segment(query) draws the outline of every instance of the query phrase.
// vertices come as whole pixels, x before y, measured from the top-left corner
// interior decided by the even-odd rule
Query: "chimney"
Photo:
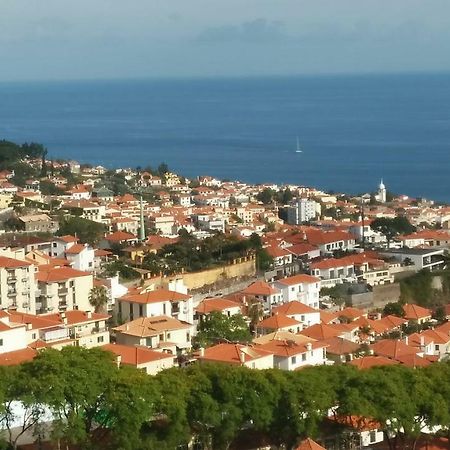
[[[122,358],[121,355],[116,355],[116,363],[118,369],[120,367]]]
[[[409,345],[409,339],[407,335],[405,338],[405,344],[408,345]]]
[[[199,352],[199,356],[203,358],[205,354],[205,351],[204,347],[200,347]]]
[[[92,312],[91,310],[87,310],[86,313],[88,319],[91,319],[92,317]]]
[[[66,313],[65,312],[61,312],[60,315],[61,319],[67,318],[66,317]]]
[[[308,342],[306,345],[306,347],[307,351],[311,351],[312,350],[312,346],[311,342]]]
[[[32,324],[30,323],[26,323],[26,328],[27,330],[31,330],[32,328]]]
[[[62,316],[62,321],[64,325],[67,325],[68,323],[67,316],[66,318],[65,313],[63,317]]]
[[[241,364],[244,364],[245,362],[245,354],[243,350],[241,349],[239,349],[239,355]]]
[[[129,326],[127,323],[125,326],[125,331],[129,331]]]
[[[382,318],[382,314],[381,313],[377,313],[377,320],[383,319]]]
[[[424,336],[420,336],[420,345],[422,349],[425,345],[425,340]]]

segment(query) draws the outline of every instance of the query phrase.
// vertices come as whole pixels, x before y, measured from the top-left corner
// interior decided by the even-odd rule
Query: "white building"
[[[306,198],[299,198],[293,205],[289,206],[287,210],[288,216],[288,224],[298,225],[305,222],[315,219],[317,212],[317,203],[313,200]]]
[[[310,275],[300,274],[275,281],[273,284],[274,287],[281,291],[284,303],[296,300],[301,302],[313,308],[318,309],[319,307],[320,279]]]
[[[381,203],[386,203],[386,198],[387,198],[386,194],[387,194],[386,188],[383,182],[383,180],[381,180],[379,187],[378,192],[375,199]]]

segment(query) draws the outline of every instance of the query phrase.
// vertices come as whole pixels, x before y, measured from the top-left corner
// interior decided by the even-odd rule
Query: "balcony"
[[[15,297],[17,295],[17,291],[14,289],[12,290],[8,290],[7,295],[9,297]]]
[[[68,305],[66,301],[62,301],[58,303],[58,308],[61,309],[67,309]]]
[[[8,277],[7,275],[7,282],[10,283],[15,283],[17,281],[17,277],[13,275],[9,275]]]
[[[60,288],[62,289],[58,289],[58,295],[60,296],[69,294],[68,293],[68,289],[66,288]]]

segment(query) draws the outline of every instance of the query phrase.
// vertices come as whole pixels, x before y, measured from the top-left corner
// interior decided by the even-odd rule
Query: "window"
[[[189,342],[190,342],[190,332],[187,332],[186,335],[186,341]]]
[[[370,431],[370,442],[372,443],[376,442],[376,431]]]
[[[52,244],[53,248],[56,248],[57,247],[57,243],[55,242]]]
[[[103,343],[104,341],[104,336],[100,336],[97,338],[97,342],[99,343]]]
[[[296,356],[292,356],[291,359],[291,364],[296,364]]]
[[[169,333],[167,333],[167,339],[170,339],[171,338],[171,334]]]
[[[256,367],[256,365],[254,361],[252,364],[252,368],[255,369]]]
[[[74,286],[74,281],[70,281],[70,287],[73,288]]]
[[[33,333],[32,335],[32,339],[36,339],[36,333]]]
[[[3,339],[0,339],[0,346],[3,346]]]
[[[302,361],[306,361],[306,353],[305,353],[303,354],[302,355]]]
[[[435,345],[435,350],[438,351],[439,351],[439,345]]]
[[[144,313],[143,315],[143,305],[139,305],[139,316],[142,317],[143,317]]]

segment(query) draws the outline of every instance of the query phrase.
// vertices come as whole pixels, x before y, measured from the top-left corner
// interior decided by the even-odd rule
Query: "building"
[[[317,215],[317,203],[313,200],[306,198],[300,198],[295,202],[287,208],[287,223],[294,225],[298,225],[315,219]]]
[[[38,288],[36,295],[37,301],[36,308],[41,313],[71,310],[77,309],[82,310],[90,310],[89,295],[93,285],[93,277],[91,273],[81,271],[67,267],[45,267],[36,273],[36,277]]]
[[[386,203],[387,199],[387,191],[382,179],[381,178],[381,183],[380,181],[378,192],[375,199],[381,203]]]
[[[174,354],[178,351],[183,351],[191,348],[192,337],[194,332],[194,327],[191,323],[184,322],[168,316],[155,316],[151,317],[142,317],[119,326],[113,329],[116,335],[117,343],[125,345],[137,345],[149,347],[155,349],[163,349],[172,351]]]
[[[35,266],[28,262],[4,256],[0,256],[0,309],[15,309],[19,311],[32,313],[33,315],[36,311],[35,294],[35,273],[34,275]]]
[[[279,290],[280,290],[282,294],[283,302],[288,302],[296,300],[301,302],[313,308],[318,309],[319,307],[320,279],[310,275],[300,274],[275,281],[272,286]]]
[[[26,232],[36,232],[53,233],[57,231],[59,226],[57,221],[52,220],[47,214],[35,214],[33,215],[22,216],[18,218],[18,219],[22,226],[22,230]]]
[[[144,371],[150,375],[155,375],[160,371],[174,367],[176,362],[176,358],[173,354],[159,351],[155,351],[146,347],[138,346],[131,346],[116,344],[107,344],[102,347],[105,351],[109,351],[115,355],[118,365],[128,365]]]
[[[121,320],[126,321],[144,317],[161,316],[168,316],[180,320],[192,323],[194,314],[193,307],[193,300],[191,296],[186,294],[166,289],[160,289],[143,293],[129,293],[124,296],[117,299],[116,304],[118,316]]]
[[[210,362],[217,363],[222,363],[240,366],[243,366],[254,369],[273,369],[274,358],[273,353],[267,351],[257,346],[228,343],[222,343],[205,349],[201,348],[199,353],[198,360],[202,363]]]

